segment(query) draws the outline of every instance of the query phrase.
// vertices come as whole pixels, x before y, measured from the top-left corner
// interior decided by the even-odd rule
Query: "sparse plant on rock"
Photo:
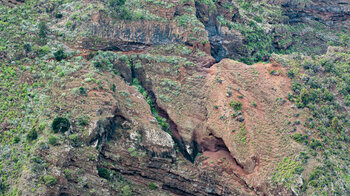
[[[242,109],[242,103],[239,101],[232,101],[231,100],[230,105],[234,110],[238,111]]]

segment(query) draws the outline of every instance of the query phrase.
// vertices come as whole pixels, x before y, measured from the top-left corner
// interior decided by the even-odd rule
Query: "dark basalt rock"
[[[211,47],[211,55],[215,58],[216,62],[218,62],[224,58],[226,57],[227,52],[225,48],[223,47],[223,43],[224,39],[222,35],[216,20],[217,12],[210,12],[208,6],[200,3],[196,1],[195,3],[196,9],[196,15],[199,20],[205,25],[205,29],[208,33],[208,37]]]
[[[306,3],[301,1],[295,0],[283,0],[279,2],[285,10],[286,15],[290,18],[289,22],[292,23],[307,22],[308,19],[313,19],[323,23],[330,26],[336,26],[344,21],[348,20],[350,17],[350,6],[349,8],[350,3],[349,1],[341,0],[337,0],[329,1],[325,0],[319,1],[311,1]],[[275,3],[277,3],[273,0],[269,1]]]

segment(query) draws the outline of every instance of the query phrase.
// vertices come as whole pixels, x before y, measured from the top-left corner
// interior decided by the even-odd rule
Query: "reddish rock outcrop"
[[[56,147],[54,152],[45,146],[37,150],[40,160],[52,166],[53,174],[57,179],[57,185],[43,188],[42,195],[90,195],[92,186],[96,191],[95,195],[113,195],[120,194],[121,188],[116,186],[113,182],[130,180],[139,188],[134,191],[140,194],[171,193],[181,195],[291,195],[291,191],[275,185],[271,178],[279,162],[291,152],[296,153],[300,151],[300,146],[286,139],[282,133],[290,131],[291,127],[288,123],[294,121],[297,112],[285,96],[292,86],[285,69],[277,64],[257,64],[250,66],[226,58],[246,55],[242,49],[245,39],[238,30],[220,26],[217,20],[218,13],[231,22],[244,22],[240,15],[238,8],[224,9],[223,4],[232,1],[216,0],[217,10],[213,11],[208,5],[190,1],[184,4],[175,4],[170,8],[149,9],[150,12],[167,20],[166,22],[153,20],[128,21],[116,20],[102,11],[93,14],[90,23],[82,24],[79,28],[88,30],[89,34],[75,42],[77,48],[90,51],[93,56],[96,50],[113,51],[119,58],[113,58],[111,70],[105,71],[102,66],[98,77],[101,81],[92,87],[88,94],[89,113],[91,120],[88,130],[81,135],[82,144],[76,148],[69,143]],[[348,3],[342,1],[301,3],[297,1],[266,1],[270,3],[282,5],[291,23],[303,21],[311,17],[316,20],[323,20],[328,26],[349,19]],[[78,89],[83,79],[80,73],[71,77],[62,91],[53,91],[53,96],[82,103],[85,99],[79,100],[64,89]],[[291,35],[282,28],[273,28],[271,32],[284,35],[275,37],[275,48],[286,49],[293,43],[280,44],[279,41]],[[179,25],[178,16],[183,16],[189,10],[195,13],[196,27],[186,24]],[[170,127],[169,133],[162,130],[153,112],[166,119]],[[87,65],[84,75],[96,67],[97,56],[86,60]],[[35,176],[22,176],[23,186],[28,186]],[[150,190],[146,187],[152,182],[157,184],[158,190]],[[143,94],[131,85],[134,81],[138,81]],[[66,97],[62,98],[62,92]]]

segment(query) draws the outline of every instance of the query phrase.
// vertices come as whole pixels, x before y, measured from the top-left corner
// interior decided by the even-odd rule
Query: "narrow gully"
[[[169,124],[172,138],[179,149],[179,150],[184,157],[191,162],[194,163],[196,157],[198,153],[198,149],[196,141],[192,141],[193,151],[192,155],[191,155],[187,152],[185,143],[178,131],[176,123],[171,119],[166,111],[157,104],[157,99],[155,95],[151,89],[147,88],[148,87],[142,83],[144,83],[141,76],[139,78],[140,74],[137,74],[133,64],[133,61],[131,61],[131,71],[132,79],[136,78],[139,82],[141,86],[145,89],[147,93],[150,97],[155,108],[159,116],[165,119],[168,124]]]

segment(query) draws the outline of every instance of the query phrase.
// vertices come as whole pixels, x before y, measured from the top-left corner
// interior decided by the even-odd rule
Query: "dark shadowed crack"
[[[201,143],[200,146],[203,152],[206,151],[213,151],[215,152],[221,150],[228,152],[234,161],[237,166],[244,170],[244,165],[240,164],[235,157],[231,155],[229,150],[225,143],[224,142],[222,138],[217,137],[211,133],[208,135],[211,136],[216,139],[215,140],[213,143],[215,143],[215,149],[209,149],[207,148],[205,143]]]
[[[207,142],[201,142],[198,147],[199,148],[201,153],[205,152],[206,151],[214,152],[221,151],[226,151],[230,157],[231,157],[234,162],[234,164],[244,171],[245,171],[245,166],[240,163],[237,160],[230,152],[223,139],[219,137],[215,136],[212,132],[209,135],[212,139],[210,142],[209,146]],[[237,178],[239,183],[245,188],[254,192],[256,192],[256,190],[254,187],[250,187],[244,179],[238,173],[233,170],[232,171],[233,175]],[[258,161],[256,157],[254,157],[254,160]]]
[[[154,94],[151,90],[148,90],[146,89],[151,97],[155,106],[156,110],[157,110],[159,115],[167,120],[167,123],[170,125],[171,133],[173,139],[179,148],[180,151],[185,158],[193,163],[195,160],[195,158],[198,153],[197,145],[196,141],[192,140],[193,151],[192,155],[189,154],[186,149],[186,146],[181,136],[178,131],[176,123],[170,118],[168,114],[165,110],[158,106],[156,98]]]
[[[196,10],[196,16],[198,20],[204,24],[205,28],[205,29],[208,33],[208,37],[211,47],[211,55],[215,60],[216,62],[220,62],[222,59],[226,57],[227,53],[226,49],[223,46],[223,38],[220,31],[219,26],[217,23],[216,17],[217,15],[216,11],[212,13],[208,12],[203,5],[199,3],[196,0],[195,4]],[[204,20],[204,17],[208,18],[208,20]]]
[[[138,73],[136,73],[136,71],[133,65],[131,67],[132,76],[133,80],[135,78],[139,81],[141,86],[146,90],[152,101],[153,105],[155,108],[159,116],[166,119],[166,120],[170,127],[171,135],[173,139],[177,145],[179,149],[179,150],[185,158],[193,163],[195,160],[196,155],[198,154],[197,143],[194,141],[192,141],[193,151],[192,155],[191,155],[187,152],[185,143],[178,131],[176,123],[171,119],[166,111],[157,104],[157,99],[153,91],[146,85],[144,85],[144,79],[142,75],[138,69]]]

